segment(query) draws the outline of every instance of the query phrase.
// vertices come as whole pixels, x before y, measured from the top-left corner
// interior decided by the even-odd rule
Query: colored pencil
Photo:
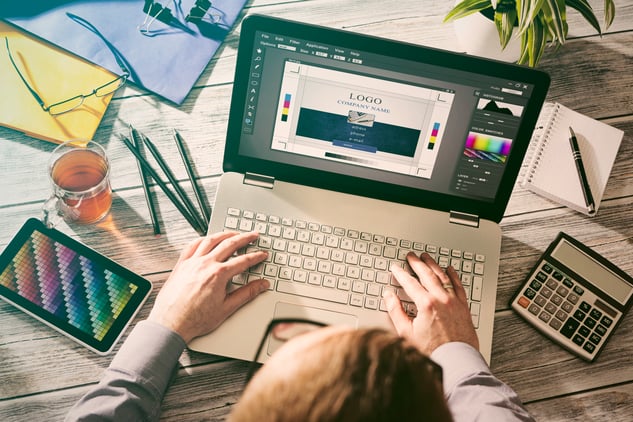
[[[163,191],[178,210],[194,229],[201,235],[206,235],[205,231],[200,227],[197,221],[189,212],[176,195],[170,190],[166,184],[157,173],[126,137],[122,137],[122,141],[135,156],[139,162],[156,183]]]
[[[148,180],[148,176],[144,168],[137,159],[137,164],[138,168],[141,178],[142,185],[144,190],[145,197],[148,207],[153,228],[154,235],[161,235],[160,226],[157,218],[156,211],[153,201],[153,196],[149,186]],[[137,133],[135,129],[129,124],[130,135],[133,145],[141,155],[140,143],[137,140]]]
[[[182,160],[184,164],[186,170],[196,198],[201,211],[205,220],[208,222],[210,218],[210,211],[207,207],[203,199],[201,187],[199,185],[193,172],[189,158],[181,136],[175,128],[173,131],[175,140]]]
[[[141,138],[145,144],[163,172],[176,191],[186,208],[197,223],[198,227],[203,230],[207,225],[196,209],[184,190],[178,182],[175,176],[152,141],[145,135],[141,134]]]

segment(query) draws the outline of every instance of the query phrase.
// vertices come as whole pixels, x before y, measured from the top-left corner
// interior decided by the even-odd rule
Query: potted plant
[[[444,22],[456,20],[480,12],[494,21],[500,43],[501,49],[505,49],[516,30],[520,41],[520,50],[517,62],[533,67],[537,65],[547,45],[558,48],[564,44],[567,36],[568,28],[566,11],[568,7],[577,10],[591,25],[598,33],[603,34],[600,25],[588,0],[461,0],[446,16]],[[605,29],[609,27],[613,20],[615,13],[614,0],[604,0],[604,13]]]

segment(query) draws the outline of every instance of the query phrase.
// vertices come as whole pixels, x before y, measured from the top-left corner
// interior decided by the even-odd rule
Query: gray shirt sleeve
[[[177,366],[179,358],[186,345],[180,336],[165,327],[149,321],[142,321],[136,325],[110,364],[100,382],[83,396],[67,415],[66,421],[126,420],[145,421],[159,420],[161,402]]]
[[[495,377],[480,353],[468,344],[459,342],[445,344],[439,347],[431,354],[431,358],[443,367],[443,381],[444,391],[447,401],[455,422],[470,421],[534,421],[523,406],[517,394],[507,385]]]

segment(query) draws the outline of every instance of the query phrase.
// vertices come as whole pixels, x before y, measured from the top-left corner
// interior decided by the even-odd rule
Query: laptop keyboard
[[[234,277],[231,283],[238,286],[260,278],[270,280],[270,290],[343,304],[353,307],[385,312],[387,311],[381,294],[388,289],[394,291],[402,301],[405,312],[414,317],[417,312],[415,305],[389,271],[391,265],[396,264],[411,272],[405,257],[410,250],[418,254],[425,252],[432,256],[442,268],[453,266],[459,274],[467,294],[474,327],[478,328],[482,293],[485,256],[471,251],[465,251],[404,239],[300,220],[296,220],[252,211],[229,208],[225,220],[225,229],[244,232],[256,230],[261,234],[256,243],[245,250],[267,250],[269,254],[267,260]]]

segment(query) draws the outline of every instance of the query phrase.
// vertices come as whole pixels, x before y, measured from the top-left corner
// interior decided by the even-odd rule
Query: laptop
[[[271,281],[271,288],[238,311],[211,334],[192,340],[189,349],[246,360],[252,359],[268,324],[272,318],[307,318],[329,324],[344,324],[354,327],[393,327],[381,299],[386,288],[398,293],[407,312],[414,316],[417,309],[388,271],[392,263],[406,267],[406,252],[428,252],[444,267],[451,265],[458,270],[469,295],[469,306],[484,358],[490,363],[501,240],[501,221],[549,85],[549,76],[539,70],[360,34],[259,15],[250,15],[242,23],[221,180],[208,231],[260,231],[260,238],[252,248],[268,249],[269,260],[232,279],[231,289],[262,277]],[[264,362],[275,347],[271,342],[260,358]]]

